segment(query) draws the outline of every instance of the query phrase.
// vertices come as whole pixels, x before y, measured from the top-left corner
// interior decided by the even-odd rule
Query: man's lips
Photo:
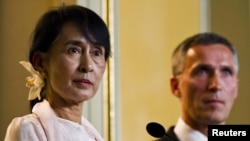
[[[208,103],[215,104],[223,104],[225,103],[221,100],[215,99],[211,99],[209,100],[205,100],[205,103],[210,104]]]

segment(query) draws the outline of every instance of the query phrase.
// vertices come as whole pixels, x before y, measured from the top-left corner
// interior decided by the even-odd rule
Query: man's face
[[[238,80],[237,73],[235,68],[235,64],[232,52],[225,46],[220,44],[207,45],[209,46],[201,45],[195,46],[189,49],[187,53],[184,67],[183,72],[178,78],[178,84],[175,91],[175,95],[179,97],[182,104],[182,113],[184,120],[189,120],[199,122],[206,124],[223,124],[228,116],[235,99],[238,94]]]

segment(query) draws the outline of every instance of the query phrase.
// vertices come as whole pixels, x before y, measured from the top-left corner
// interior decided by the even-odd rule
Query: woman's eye
[[[94,49],[92,52],[93,55],[96,56],[103,56],[103,51],[100,49]]]
[[[96,56],[100,56],[101,54],[101,52],[99,51],[94,51],[94,55]]]
[[[81,49],[77,47],[72,47],[68,49],[68,53],[81,53]]]

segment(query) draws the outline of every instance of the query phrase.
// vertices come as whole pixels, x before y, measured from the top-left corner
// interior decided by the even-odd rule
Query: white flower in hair
[[[29,89],[30,88],[28,99],[28,100],[32,100],[38,97],[39,101],[41,98],[40,93],[42,88],[44,87],[44,81],[43,77],[39,72],[35,70],[30,62],[24,61],[20,61],[19,63],[28,71],[30,72],[32,76],[30,76],[26,77],[26,85]]]

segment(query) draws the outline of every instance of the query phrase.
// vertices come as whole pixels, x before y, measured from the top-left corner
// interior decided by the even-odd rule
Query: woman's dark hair
[[[29,60],[33,66],[33,56],[35,52],[40,52],[45,53],[49,52],[50,48],[51,48],[53,43],[61,32],[62,28],[66,23],[71,22],[75,24],[79,29],[82,34],[86,39],[89,42],[95,45],[103,46],[105,50],[105,61],[109,58],[111,53],[110,44],[110,37],[108,29],[105,23],[100,16],[91,10],[87,8],[77,5],[63,5],[55,9],[53,9],[45,13],[39,20],[33,32],[33,33],[29,55]],[[36,99],[30,102],[31,107],[40,100]],[[44,97],[41,92],[42,99],[40,101],[44,99]]]

